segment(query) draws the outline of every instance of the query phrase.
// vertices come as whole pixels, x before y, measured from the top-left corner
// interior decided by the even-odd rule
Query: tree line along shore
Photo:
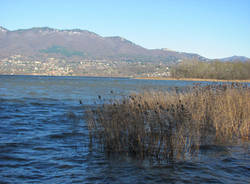
[[[200,81],[223,82],[250,82],[250,61],[240,62],[242,61],[234,62],[225,62],[217,61],[207,62],[203,62],[192,60],[190,61],[184,61],[176,65],[173,65],[170,69],[170,76],[166,77],[138,77],[135,79],[141,79],[164,80],[179,80]]]
[[[229,80],[250,80],[250,61],[242,62],[226,62],[216,61],[210,62],[186,61],[188,62],[184,62],[177,64],[178,65],[172,67],[170,73],[171,73],[171,77],[176,78],[186,78],[198,79],[202,79]]]

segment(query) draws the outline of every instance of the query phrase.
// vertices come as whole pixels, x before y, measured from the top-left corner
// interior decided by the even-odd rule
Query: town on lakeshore
[[[26,57],[19,54],[4,58],[0,61],[0,74],[15,75],[38,75],[61,76],[97,76],[120,77],[168,77],[170,74],[168,65],[164,63],[160,63],[134,62],[136,63],[126,61],[122,62],[118,61],[102,60],[80,60],[74,61],[73,59],[57,58],[50,57],[46,58],[38,58],[34,59],[31,57]]]

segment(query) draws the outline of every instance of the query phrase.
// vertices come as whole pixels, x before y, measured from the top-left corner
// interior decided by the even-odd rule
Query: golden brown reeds
[[[241,138],[249,139],[250,109],[250,89],[246,86],[236,83],[229,85],[219,85],[215,86],[211,85],[202,87],[198,85],[185,91],[180,93],[175,91],[169,92],[146,92],[139,94],[133,94],[121,100],[113,100],[112,103],[105,104],[94,110],[88,112],[87,120],[90,133],[90,138],[97,141],[104,149],[107,152],[122,153],[133,154],[140,158],[172,159],[179,157],[183,157],[188,153],[196,153],[202,145],[226,144]]]

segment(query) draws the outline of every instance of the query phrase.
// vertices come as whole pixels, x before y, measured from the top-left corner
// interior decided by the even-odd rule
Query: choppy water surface
[[[182,87],[193,84],[193,82],[171,81],[161,81],[139,80],[112,78],[64,77],[0,76],[0,183],[248,183],[250,180],[250,160],[249,148],[245,149],[239,146],[203,149],[200,155],[194,160],[180,161],[170,164],[164,164],[150,165],[145,162],[142,163],[132,158],[109,158],[103,152],[90,150],[89,145],[87,125],[82,118],[86,109],[94,106],[98,103],[103,103],[102,100],[98,100],[98,94],[105,98],[110,98],[123,96],[135,91],[139,91],[145,89],[158,89],[165,90],[175,86]],[[113,90],[113,94],[109,93]]]

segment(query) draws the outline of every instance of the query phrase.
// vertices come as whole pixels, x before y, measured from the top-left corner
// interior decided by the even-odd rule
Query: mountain
[[[250,60],[250,58],[243,56],[230,56],[232,57],[228,57],[219,59],[218,60],[225,62],[229,62],[240,61],[245,62]]]
[[[8,30],[0,26],[0,33],[4,33],[8,31]]]
[[[70,59],[75,58],[75,59],[98,60],[123,61],[132,62],[153,62],[174,63],[180,60],[188,59],[207,60],[207,59],[197,54],[179,52],[163,49],[146,49],[130,41],[118,36],[112,37],[103,37],[95,33],[85,30],[76,29],[66,30],[53,29],[48,27],[40,27],[28,29],[22,29],[10,31],[0,26],[0,59],[20,54],[26,57],[40,58],[55,57]]]

